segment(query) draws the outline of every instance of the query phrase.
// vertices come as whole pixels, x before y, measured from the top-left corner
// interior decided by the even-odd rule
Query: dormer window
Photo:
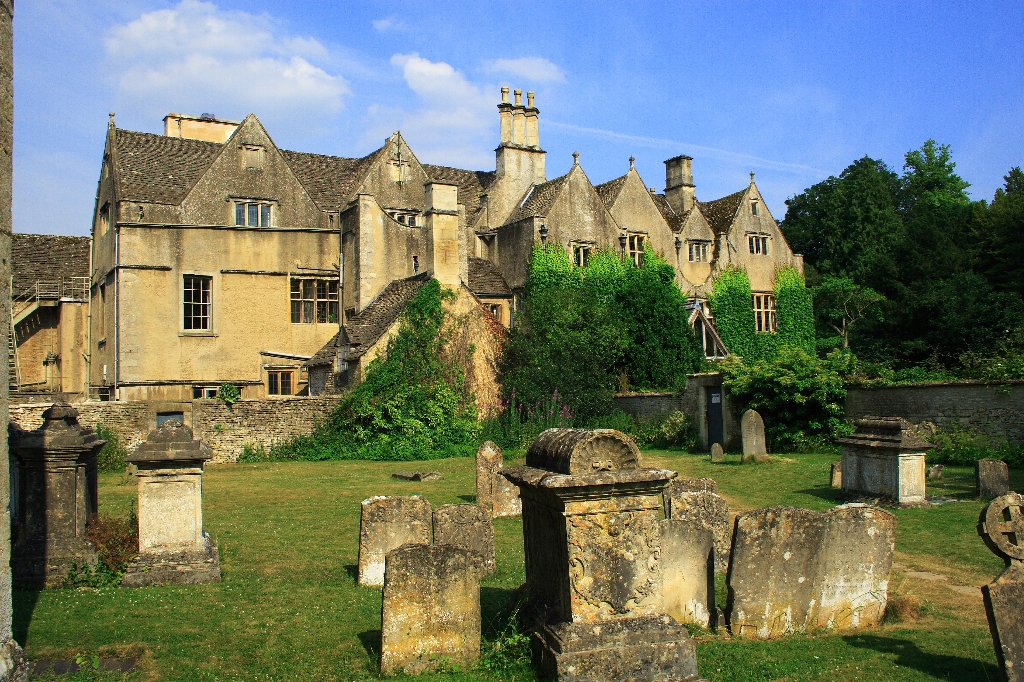
[[[257,145],[244,145],[242,148],[242,168],[250,170],[262,170],[264,159],[264,147]]]
[[[272,204],[268,202],[252,201],[235,201],[235,226],[263,227],[269,227],[272,223]]]
[[[768,236],[750,235],[748,238],[749,250],[751,254],[766,255],[769,253],[768,240]]]
[[[691,262],[708,262],[708,250],[709,242],[703,241],[690,241],[688,244],[688,260]]]

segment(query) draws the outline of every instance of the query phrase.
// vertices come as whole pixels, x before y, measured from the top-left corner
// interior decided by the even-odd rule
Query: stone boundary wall
[[[635,417],[647,419],[664,417],[675,411],[685,411],[687,405],[681,396],[671,393],[631,393],[629,394],[619,394],[614,397],[614,403],[616,408]]]
[[[317,422],[329,415],[341,400],[340,395],[275,399],[241,400],[230,406],[218,399],[200,399],[182,402],[148,401],[116,402],[75,402],[81,424],[94,428],[100,424],[118,431],[126,448],[131,452],[156,426],[157,413],[181,413],[185,423],[193,429],[196,436],[214,450],[213,463],[236,461],[246,443],[254,443],[268,449],[274,444],[311,432]],[[28,430],[33,430],[42,425],[42,413],[50,403],[29,403],[10,406],[10,422]]]
[[[853,420],[869,416],[895,416],[904,418],[913,423],[932,422],[943,428],[949,428],[953,422],[982,431],[995,441],[1007,441],[1015,445],[1024,444],[1024,381],[988,383],[978,382],[936,383],[864,388],[860,387],[849,388],[845,408],[845,418]]]

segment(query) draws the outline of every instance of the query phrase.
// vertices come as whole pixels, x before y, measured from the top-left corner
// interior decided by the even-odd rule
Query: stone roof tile
[[[207,170],[222,148],[223,144],[204,141],[116,129],[115,138],[117,177],[119,181],[118,196],[123,200],[178,205],[202,175]]]
[[[523,202],[513,211],[506,224],[513,223],[523,219],[538,216],[547,216],[551,208],[568,178],[568,173],[533,187]]]
[[[710,202],[697,202],[700,210],[715,233],[725,232],[730,228],[740,203],[747,190],[745,189]]]
[[[628,173],[624,175],[596,186],[595,189],[606,206],[610,209],[617,198],[628,177]]]
[[[300,182],[320,209],[330,211],[339,211],[345,208],[369,167],[384,148],[383,147],[362,158],[351,158],[285,150],[280,151]]]
[[[470,257],[468,261],[468,289],[477,296],[489,297],[511,297],[513,293],[497,268],[492,262],[485,259]]]
[[[34,292],[36,282],[58,283],[65,277],[89,277],[90,253],[90,239],[85,237],[27,234],[14,233],[12,237],[12,270],[13,280],[12,295],[16,297]]]

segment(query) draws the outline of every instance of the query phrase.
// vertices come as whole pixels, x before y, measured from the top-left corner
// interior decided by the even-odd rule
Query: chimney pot
[[[515,106],[522,106],[522,90],[518,88],[514,90],[515,102]]]
[[[527,93],[527,106],[530,108],[534,108],[535,94],[532,90]]]
[[[509,89],[508,87],[501,87],[502,103],[508,103],[508,99]]]

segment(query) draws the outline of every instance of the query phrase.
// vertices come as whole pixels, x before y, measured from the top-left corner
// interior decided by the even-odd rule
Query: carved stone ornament
[[[1017,493],[1009,493],[995,499],[982,510],[977,530],[988,547],[1005,561],[1006,569],[993,583],[981,587],[995,652],[1006,682],[1024,682],[1024,621],[1019,617],[1024,604],[1024,496]]]

